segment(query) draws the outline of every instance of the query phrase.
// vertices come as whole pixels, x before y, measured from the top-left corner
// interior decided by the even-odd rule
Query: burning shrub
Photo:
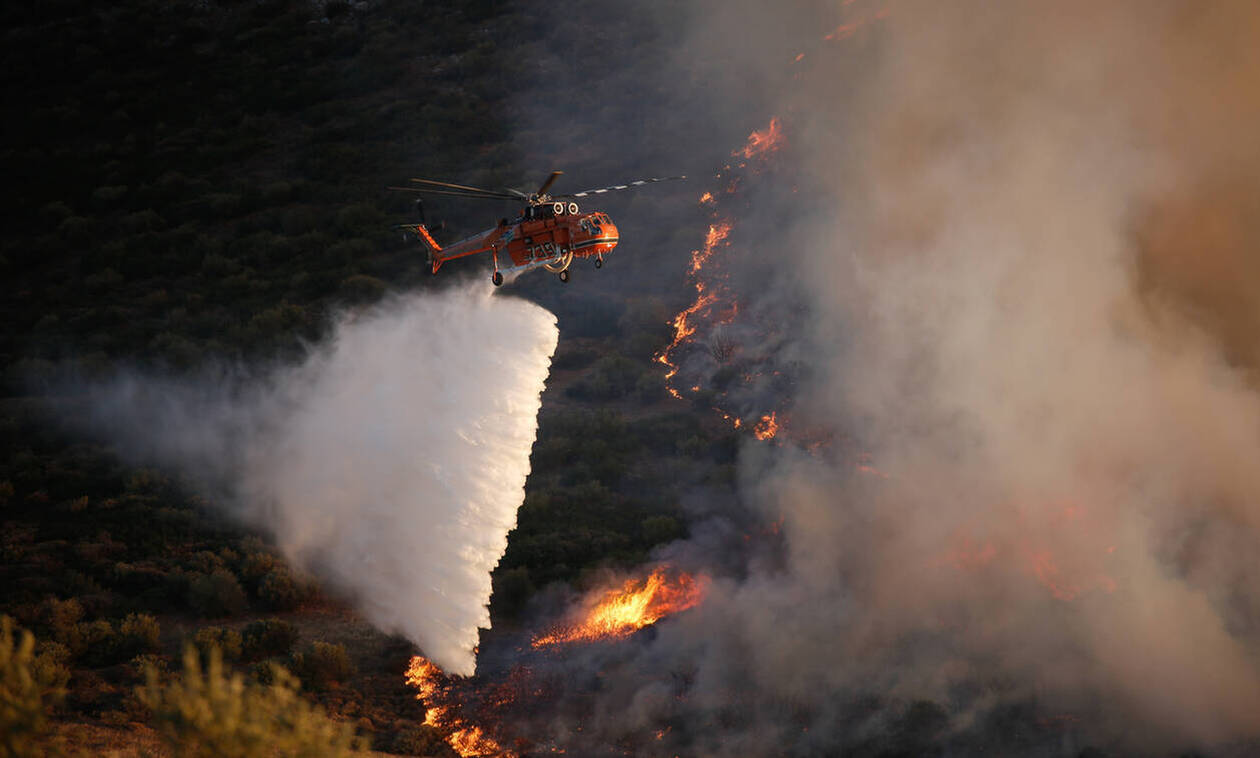
[[[210,660],[203,670],[196,650],[190,646],[185,650],[183,676],[163,685],[155,668],[148,669],[146,685],[137,690],[137,699],[152,711],[154,728],[166,740],[174,756],[218,755],[247,757],[312,755],[343,756],[364,754],[363,740],[355,736],[353,726],[334,722],[321,708],[304,701],[298,693],[295,678],[281,667],[275,666],[272,684],[247,684],[242,677],[227,670],[217,649],[210,650]]]

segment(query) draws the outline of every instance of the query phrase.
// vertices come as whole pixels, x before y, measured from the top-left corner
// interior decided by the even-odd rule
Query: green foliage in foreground
[[[20,641],[16,639],[11,618],[3,615],[0,619],[0,758],[16,758],[41,754],[38,745],[40,738],[48,731],[47,710],[62,698],[69,671],[50,654],[35,655],[35,637],[28,632],[24,632]]]
[[[153,725],[168,744],[174,756],[216,756],[222,758],[242,758],[286,756],[338,756],[367,755],[363,739],[355,737],[353,725],[334,722],[323,709],[301,698],[295,677],[276,665],[269,685],[246,683],[242,675],[226,670],[218,649],[212,649],[204,672],[197,652],[191,645],[185,649],[183,676],[162,685],[157,671],[151,667],[146,672],[146,685],[137,690],[138,699],[152,712]]]

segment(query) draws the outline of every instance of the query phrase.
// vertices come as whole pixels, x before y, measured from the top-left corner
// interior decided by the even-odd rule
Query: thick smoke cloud
[[[315,347],[304,363],[262,379],[210,382],[131,376],[92,389],[93,424],[134,459],[172,465],[222,491],[238,517],[269,532],[288,558],[349,597],[370,621],[384,630],[403,634],[448,671],[472,674],[479,627],[489,627],[490,573],[503,552],[523,494],[542,390],[557,340],[555,320],[549,312],[519,299],[491,296],[488,284],[419,296],[397,297],[370,311],[341,319],[327,344]]]
[[[780,110],[791,125],[790,182],[762,176],[760,194],[817,189],[787,225],[748,211],[729,254],[743,310],[798,315],[798,338],[779,349],[805,365],[793,415],[855,441],[883,475],[858,470],[849,456],[752,445],[745,451],[743,500],[782,525],[782,555],[718,583],[702,608],[668,622],[635,652],[594,652],[602,678],[594,706],[582,694],[570,704],[587,715],[592,746],[675,723],[658,749],[708,755],[809,754],[915,744],[906,729],[969,753],[981,748],[1057,756],[1086,740],[1132,750],[1178,747],[1222,749],[1260,736],[1260,569],[1254,557],[1260,526],[1260,401],[1257,388],[1255,251],[1260,250],[1260,143],[1252,135],[1260,110],[1260,6],[1250,2],[1005,2],[916,0],[878,5],[861,0],[799,9],[740,7],[739,28],[781,30],[829,6],[838,22],[866,22],[824,46],[825,27],[803,39],[795,90],[764,87],[790,60],[777,45],[740,45],[724,8],[708,3],[678,65],[737,57],[747,86],[705,92],[754,111]],[[1030,707],[1023,738],[994,715]],[[761,272],[768,249],[778,262],[776,278],[740,277],[738,267]],[[948,722],[913,717],[924,700],[940,705]],[[675,544],[670,552],[701,562],[708,546]]]

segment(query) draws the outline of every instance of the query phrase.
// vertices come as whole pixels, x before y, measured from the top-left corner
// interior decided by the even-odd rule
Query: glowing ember
[[[776,413],[774,412],[762,417],[760,421],[753,427],[753,433],[756,439],[763,441],[774,438],[779,430],[779,425],[776,419]]]
[[[715,202],[715,198],[711,192],[706,191],[700,198],[698,202],[701,204],[712,204]]]
[[[626,636],[635,631],[655,623],[666,616],[694,607],[701,601],[708,584],[707,577],[696,577],[680,572],[674,581],[668,581],[666,567],[657,567],[646,580],[629,579],[619,588],[599,593],[598,599],[592,598],[578,622],[558,628],[533,640],[533,648],[580,641],[592,641]]]
[[[774,116],[765,130],[751,132],[746,144],[742,150],[736,151],[733,155],[750,159],[764,156],[779,149],[785,141],[778,118]]]
[[[851,36],[863,25],[863,21],[858,21],[847,24],[840,25],[832,32],[824,36],[824,39],[828,41],[834,41],[847,38]]]
[[[1086,509],[1078,505],[1069,504],[1044,511],[1021,512],[1024,528],[1019,535],[1004,540],[1001,536],[989,536],[981,540],[965,533],[954,536],[952,547],[932,565],[950,565],[961,571],[971,572],[990,569],[1017,570],[1030,575],[1056,600],[1070,602],[1087,593],[1095,592],[1114,593],[1119,585],[1107,572],[1105,562],[1116,548],[1092,536],[1093,520]],[[1064,544],[1077,548],[1064,560]]]

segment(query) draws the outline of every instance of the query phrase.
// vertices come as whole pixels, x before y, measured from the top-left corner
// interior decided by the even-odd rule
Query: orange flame
[[[426,708],[425,724],[448,732],[447,743],[457,754],[465,758],[473,758],[479,756],[497,756],[501,758],[514,758],[517,754],[504,748],[478,726],[468,723],[456,713],[456,708],[450,704],[455,701],[448,678],[437,665],[422,656],[415,656],[411,659],[406,675],[406,682],[418,689],[417,699],[422,700]]]
[[[672,583],[667,577],[667,570],[664,566],[656,568],[646,580],[629,579],[620,588],[599,592],[599,599],[588,603],[588,608],[577,622],[556,629],[533,640],[533,648],[580,641],[592,641],[626,636],[637,630],[655,623],[666,616],[692,608],[701,602],[708,585],[707,576],[693,577],[686,573],[679,573]]]
[[[670,357],[673,351],[685,340],[697,331],[697,327],[689,323],[690,318],[703,308],[712,304],[717,299],[713,293],[703,294],[703,284],[697,283],[697,290],[700,295],[692,305],[677,315],[673,322],[675,333],[673,340],[663,351],[656,356],[655,360],[669,369],[664,377],[667,391],[674,397],[678,399],[682,398],[681,394],[668,383],[679,372],[679,366],[671,361]]]
[[[777,413],[773,412],[768,415],[762,417],[760,421],[753,427],[753,433],[756,439],[763,441],[774,438],[779,430],[779,424],[776,419]]]
[[[747,159],[764,156],[779,149],[785,140],[777,117],[772,117],[766,129],[759,131],[755,131],[751,133],[745,146],[731,155],[735,156],[741,156]]]
[[[690,271],[691,275],[697,273],[712,256],[716,247],[719,243],[730,244],[726,241],[732,228],[731,222],[723,220],[709,226],[703,247],[699,250],[692,253],[692,265]]]

